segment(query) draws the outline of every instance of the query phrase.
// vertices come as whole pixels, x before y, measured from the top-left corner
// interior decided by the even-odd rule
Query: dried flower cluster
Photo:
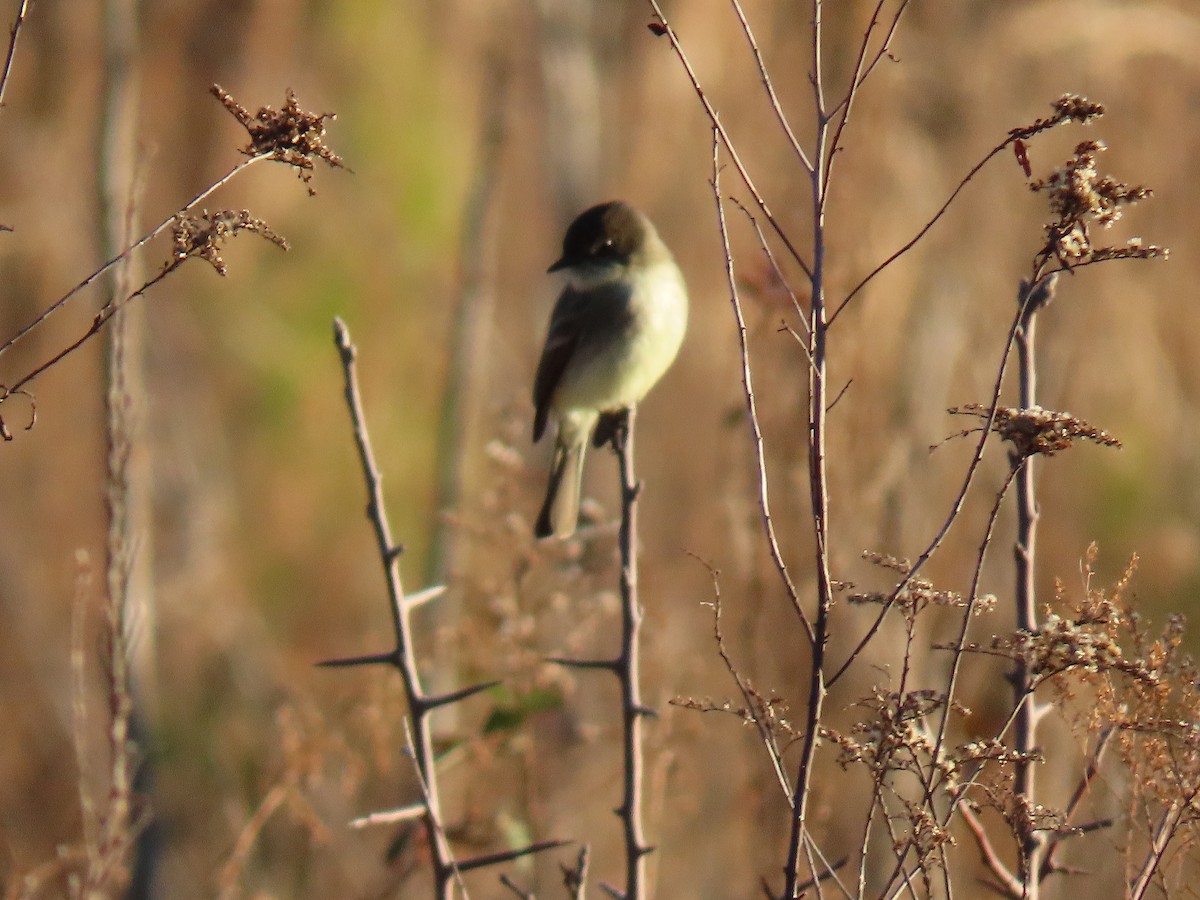
[[[854,725],[848,735],[827,727],[822,728],[821,736],[839,747],[838,762],[844,769],[855,763],[864,764],[877,776],[896,771],[906,771],[921,775],[934,752],[934,738],[927,725],[927,717],[944,705],[945,696],[928,690],[906,692],[886,691],[876,687],[871,695],[856,704],[870,711],[869,716]]]
[[[1131,612],[1123,616],[1119,638],[1130,644],[1131,665],[1136,665],[1138,678],[1117,680],[1108,673],[1099,680],[1096,702],[1087,709],[1091,728],[1116,727],[1119,750],[1143,792],[1159,805],[1179,805],[1186,821],[1200,821],[1200,705],[1200,670],[1191,656],[1183,650],[1184,618],[1174,614],[1157,636],[1148,633],[1139,616]]]
[[[1065,610],[1062,615],[1047,607],[1044,618],[1035,631],[1018,630],[1010,634],[996,636],[987,644],[971,643],[965,644],[965,650],[1023,660],[1036,686],[1050,677],[1071,671],[1092,675],[1104,673],[1120,673],[1151,687],[1159,681],[1159,675],[1141,652],[1127,653],[1123,647],[1133,616],[1122,603],[1121,595],[1132,575],[1132,563],[1122,580],[1110,591],[1088,590],[1084,598],[1073,605],[1067,601],[1065,588],[1060,580],[1057,584],[1054,605]]]
[[[247,209],[238,211],[225,209],[210,214],[206,209],[199,217],[183,214],[178,215],[172,228],[173,238],[172,260],[167,267],[177,266],[189,257],[196,257],[208,261],[222,277],[227,274],[227,267],[220,253],[222,241],[243,231],[255,232],[284,250],[290,249],[286,239],[270,229],[263,220],[252,217]]]
[[[1075,122],[1088,125],[1092,120],[1104,115],[1105,109],[1102,104],[1095,103],[1082,96],[1071,94],[1065,94],[1052,103],[1053,114],[1046,118],[1039,118],[1029,125],[1011,129],[1009,135],[1011,140],[1024,140],[1064,123]]]
[[[1053,220],[1044,226],[1047,242],[1039,254],[1038,263],[1056,258],[1063,268],[1110,259],[1168,257],[1166,248],[1144,243],[1140,238],[1133,238],[1119,246],[1094,247],[1090,227],[1108,228],[1121,218],[1122,207],[1149,198],[1153,194],[1148,187],[1128,185],[1098,171],[1097,156],[1107,148],[1101,141],[1084,141],[1077,145],[1071,157],[1046,178],[1033,181],[1030,186],[1033,191],[1046,193]]]
[[[747,690],[750,706],[739,705],[728,699],[716,701],[708,697],[700,699],[692,697],[676,697],[669,700],[670,705],[699,712],[724,712],[735,716],[745,724],[758,724],[767,728],[771,734],[789,739],[795,738],[795,730],[786,716],[788,705],[784,698],[777,695],[765,696],[751,686]]]
[[[1023,459],[1037,454],[1052,455],[1071,446],[1076,439],[1082,439],[1106,446],[1121,447],[1121,442],[1110,434],[1067,412],[1060,412],[1035,406],[1024,409],[1004,406],[998,406],[990,430],[1012,444],[1019,458]],[[975,416],[986,421],[989,409],[981,404],[972,403],[948,409],[949,414]]]
[[[1114,607],[1095,618],[1083,612],[1073,617],[1050,613],[1034,632],[1018,631],[1010,635],[995,636],[986,651],[1011,658],[1024,660],[1033,678],[1041,680],[1072,670],[1081,670],[1087,673],[1118,672],[1150,682],[1155,680],[1154,673],[1140,660],[1127,658],[1114,633],[1120,626],[1121,612]],[[979,650],[978,645],[969,645],[968,649]]]
[[[907,579],[898,591],[886,592],[863,592],[850,594],[846,599],[853,604],[895,605],[910,621],[919,613],[932,606],[965,608],[969,606],[978,614],[995,608],[996,598],[992,595],[977,597],[973,605],[959,592],[937,589],[932,582],[920,576]],[[907,578],[912,568],[909,560],[865,550],[862,558],[882,568],[896,572]]]
[[[344,161],[325,144],[325,121],[335,119],[335,114],[315,114],[301,109],[293,91],[289,89],[284,107],[278,110],[266,105],[253,114],[216,83],[209,89],[248,132],[251,142],[242,152],[249,156],[267,155],[277,161],[296,167],[300,178],[307,184],[311,181],[315,159],[321,159],[331,167],[345,168]],[[315,193],[310,186],[309,193]]]

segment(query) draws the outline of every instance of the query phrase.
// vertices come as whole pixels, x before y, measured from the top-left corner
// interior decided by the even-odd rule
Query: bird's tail
[[[546,496],[535,527],[535,536],[541,538],[553,535],[559,538],[567,538],[575,532],[579,512],[584,456],[587,444],[587,435],[568,437],[560,433],[556,446]]]

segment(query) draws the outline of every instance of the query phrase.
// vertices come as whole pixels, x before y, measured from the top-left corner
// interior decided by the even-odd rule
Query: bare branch
[[[253,164],[269,157],[257,156],[242,161],[191,199],[177,212],[168,217],[116,256],[106,262],[71,289],[0,346],[1,355],[62,308],[81,291],[89,286],[107,271],[127,258],[134,252],[175,224],[179,216],[191,210],[238,174]]]
[[[14,60],[20,30],[23,25],[29,9],[32,4],[32,0],[21,0],[16,18],[11,28],[9,44],[2,73],[0,73],[0,109],[4,104],[4,96]]]
[[[718,130],[714,125],[712,151],[712,177],[710,183],[713,194],[724,255],[726,281],[737,326],[743,388],[754,447],[759,504],[763,527],[772,559],[792,605],[801,623],[810,646],[815,640],[814,629],[799,599],[799,595],[782,554],[770,510],[768,482],[765,453],[765,444],[758,418],[752,378],[746,328],[734,271],[734,265],[722,200],[719,178],[720,174]]]
[[[749,23],[739,0],[730,0],[754,59],[761,79],[780,127],[785,135],[802,167],[811,175],[814,171],[814,166],[796,137],[784,112]]]
[[[1022,897],[1022,882],[1007,868],[994,848],[983,824],[972,807],[963,803],[959,808],[960,815],[974,839],[982,860],[1002,889],[1004,896],[1018,900]]]
[[[656,0],[648,0],[657,18],[657,32],[667,37],[673,50],[683,66],[713,128],[717,133],[729,154],[739,175],[756,204],[792,257],[806,275],[812,278],[812,272],[809,265],[791,241],[769,208],[739,156],[715,109],[705,93],[677,37]]]
[[[903,0],[893,15],[888,32],[869,64],[865,63],[872,34],[878,26],[879,18],[886,0],[878,0],[870,21],[864,31],[851,82],[843,99],[828,113],[838,119],[829,145],[828,158],[824,168],[824,176],[821,188],[822,205],[826,202],[832,173],[841,145],[842,135],[848,123],[853,104],[858,92],[881,59],[888,54],[891,41],[898,27],[909,0]]]

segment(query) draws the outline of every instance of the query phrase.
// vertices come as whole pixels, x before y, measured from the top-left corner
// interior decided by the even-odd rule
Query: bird
[[[553,415],[557,427],[547,494],[535,525],[535,537],[571,537],[577,526],[585,451],[594,431],[596,448],[616,436],[625,423],[627,412],[640,402],[674,362],[687,329],[688,295],[682,272],[646,214],[619,200],[595,205],[579,214],[566,229],[560,257],[546,271],[565,274],[565,283],[552,312],[533,384],[533,442],[540,441]]]

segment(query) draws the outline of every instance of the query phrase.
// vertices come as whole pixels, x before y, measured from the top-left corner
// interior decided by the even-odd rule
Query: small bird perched
[[[535,527],[535,536],[570,537],[577,525],[585,450],[594,428],[598,447],[621,428],[627,411],[640,401],[667,370],[676,356],[687,326],[687,293],[682,274],[648,217],[620,200],[595,206],[580,214],[566,230],[561,256],[547,271],[565,273],[567,282],[553,309],[534,384],[534,442],[542,437],[552,410],[557,421],[556,443],[547,494]]]

